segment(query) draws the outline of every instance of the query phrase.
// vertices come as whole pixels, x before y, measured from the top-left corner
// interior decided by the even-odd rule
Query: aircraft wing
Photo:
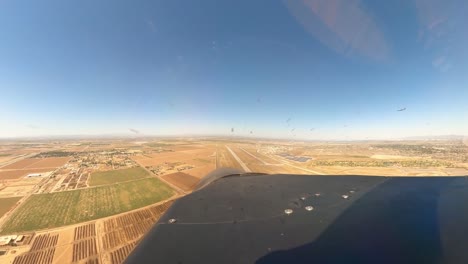
[[[242,174],[237,173],[226,176],[214,175],[202,181],[196,191],[177,200],[128,257],[125,263],[342,263],[468,263],[468,177],[382,177],[360,176],[329,176]]]

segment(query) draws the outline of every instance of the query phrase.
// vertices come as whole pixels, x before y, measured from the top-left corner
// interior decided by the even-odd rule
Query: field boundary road
[[[234,158],[241,166],[244,170],[246,172],[251,172],[251,171],[243,162],[229,147],[229,146],[226,145],[226,147],[231,154]]]

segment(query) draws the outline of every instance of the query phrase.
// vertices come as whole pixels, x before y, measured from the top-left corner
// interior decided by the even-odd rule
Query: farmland
[[[136,245],[136,241],[144,235],[167,209],[172,205],[172,200],[159,205],[153,206],[147,209],[134,212],[104,221],[103,226],[104,226],[102,240],[103,249],[109,251],[109,254],[103,255],[103,260],[110,261],[107,263],[117,264],[122,262],[126,258]]]
[[[1,217],[11,209],[22,197],[11,197],[7,198],[0,198],[0,217]]]
[[[32,173],[39,173],[51,171],[51,169],[43,168],[41,169],[28,169],[12,170],[8,170],[0,171],[0,180],[13,179],[17,179],[25,176]]]
[[[204,177],[211,172],[216,169],[216,168],[215,164],[208,164],[210,165],[202,166],[198,167],[184,171],[184,173],[186,173],[199,179],[200,179]]]
[[[89,186],[94,186],[110,184],[144,178],[150,176],[147,171],[140,167],[135,167],[133,168],[125,169],[108,171],[98,172],[92,173],[89,182]]]
[[[115,264],[122,263],[141,239],[161,216],[172,205],[173,199],[155,204],[126,213],[119,214],[111,217],[97,220],[82,224],[69,226],[53,230],[46,230],[33,233],[28,233],[21,244],[11,249],[17,252],[4,256],[0,256],[0,263],[14,263],[18,264],[37,263],[48,263],[52,264],[71,263],[104,263]]]
[[[7,233],[57,227],[96,219],[142,207],[168,198],[173,195],[173,191],[165,184],[155,178],[150,178],[128,182],[124,184],[116,184],[93,188],[62,192],[34,195],[29,198],[8,220],[3,227],[2,233]]]
[[[201,178],[216,168],[215,160],[216,158],[216,148],[210,145],[198,144],[189,145],[180,144],[178,145],[168,145],[163,149],[161,148],[154,152],[133,157],[134,161],[148,169],[154,174],[160,176],[179,172],[183,172],[197,178]]]
[[[70,158],[66,157],[58,157],[54,158],[48,158],[40,159],[39,161],[32,164],[24,168],[56,168],[61,166],[65,164]]]
[[[6,186],[2,189],[0,191],[0,198],[26,196],[35,190],[36,186],[35,185],[42,179],[34,178],[26,178],[19,180]]]
[[[29,169],[42,168],[54,168],[59,167],[65,164],[69,159],[68,157],[60,157],[56,158],[32,158],[24,159],[8,165],[1,168],[2,170],[19,169],[24,169],[31,168]]]
[[[3,170],[18,169],[22,169],[39,161],[39,159],[35,159],[31,158],[29,159],[24,159],[8,165],[0,168]]]
[[[30,158],[22,159],[13,163],[7,165],[0,168],[0,180],[4,180],[17,179],[25,176],[32,173],[39,173],[52,171],[61,166],[65,164],[70,158],[65,157],[60,158]]]
[[[10,247],[10,252],[0,257],[0,263],[27,263],[40,261],[50,263],[121,263],[175,199],[191,192],[202,178],[217,168],[232,167],[242,171],[275,174],[308,174],[404,176],[468,175],[468,145],[453,141],[373,142],[301,142],[273,140],[225,139],[156,139],[146,138],[138,141],[134,139],[112,140],[89,140],[18,145],[13,149],[8,146],[3,147],[4,153],[11,153],[15,158],[3,163],[0,173],[0,211],[15,208],[0,221],[0,234],[24,234],[28,239],[24,246]],[[41,177],[24,177],[27,173],[44,172]],[[14,206],[22,197],[26,197],[19,206]]]
[[[199,181],[199,178],[190,175],[185,173],[179,172],[175,173],[162,176],[163,180],[164,179],[185,191],[189,191],[193,189]]]

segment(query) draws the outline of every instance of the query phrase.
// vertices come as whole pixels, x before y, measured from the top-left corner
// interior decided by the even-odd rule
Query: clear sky
[[[219,0],[189,1],[185,0],[145,1],[89,0],[73,1],[69,0],[43,1],[2,0],[0,7],[0,137],[59,135],[127,134],[132,135],[239,135],[315,139],[346,139],[389,138],[424,135],[468,134],[468,2],[463,0],[413,0],[409,1],[309,0],[300,1],[248,0],[225,1]]]

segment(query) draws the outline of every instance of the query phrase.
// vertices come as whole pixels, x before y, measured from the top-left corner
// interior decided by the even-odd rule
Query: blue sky
[[[354,0],[248,1],[183,1],[179,0],[161,1],[11,1],[0,1],[0,137],[58,135],[135,134],[152,135],[249,135],[255,136],[314,139],[345,139],[390,138],[421,135],[468,134],[468,44],[467,21],[468,4],[463,0],[363,1]]]

